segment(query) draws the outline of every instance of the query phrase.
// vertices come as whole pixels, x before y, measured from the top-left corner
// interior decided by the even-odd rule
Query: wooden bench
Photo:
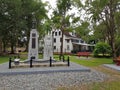
[[[83,56],[84,56],[88,58],[88,55],[89,57],[91,53],[89,52],[78,52],[77,55],[78,57]]]
[[[114,59],[113,60],[116,64],[116,65],[120,66],[120,56]]]

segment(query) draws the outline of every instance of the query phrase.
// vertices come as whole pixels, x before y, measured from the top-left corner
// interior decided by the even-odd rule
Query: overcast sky
[[[73,13],[72,14],[74,13],[76,18],[77,17],[80,15],[81,15],[81,17],[82,21],[83,20],[85,16],[85,11],[83,10],[80,12],[78,12],[77,8],[73,8],[70,12],[69,10],[69,14]],[[53,9],[56,8],[56,0],[41,0],[44,2],[49,2],[49,3]],[[48,15],[49,19],[51,17],[53,10],[50,10],[50,8],[46,7],[47,10],[49,10]],[[84,3],[84,1],[86,0],[82,0],[83,5]]]
[[[44,2],[49,2],[53,9],[54,7],[55,9],[56,4],[56,0],[41,0]]]
[[[49,3],[53,9],[56,7],[56,0],[42,0],[43,3],[48,2],[49,2]],[[49,19],[50,18],[52,14],[53,10],[48,7],[45,8],[49,11],[48,14]]]

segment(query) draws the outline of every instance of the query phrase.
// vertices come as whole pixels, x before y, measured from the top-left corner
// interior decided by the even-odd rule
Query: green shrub
[[[100,43],[97,43],[93,52],[94,56],[101,56],[99,55],[104,56],[111,56],[112,49],[111,48],[109,44],[102,42],[98,42]]]

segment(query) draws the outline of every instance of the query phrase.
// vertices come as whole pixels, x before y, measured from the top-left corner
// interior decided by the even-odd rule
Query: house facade
[[[63,53],[74,53],[82,51],[91,51],[92,50],[91,47],[95,46],[93,45],[87,44],[85,41],[80,38],[80,36],[79,36],[74,32],[64,32],[63,39]],[[54,30],[56,31],[52,31],[51,33],[53,37],[53,52],[56,53],[60,53],[61,45],[62,32],[59,30]]]

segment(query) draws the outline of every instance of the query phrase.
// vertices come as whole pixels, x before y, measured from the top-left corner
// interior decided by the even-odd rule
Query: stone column
[[[45,60],[49,60],[51,56],[52,59],[53,57],[53,50],[52,39],[52,35],[46,35],[44,41],[44,50],[43,59]]]
[[[36,29],[32,29],[30,33],[29,47],[28,50],[28,60],[32,59],[30,58],[32,57],[34,62],[34,60],[38,60],[38,33]]]

